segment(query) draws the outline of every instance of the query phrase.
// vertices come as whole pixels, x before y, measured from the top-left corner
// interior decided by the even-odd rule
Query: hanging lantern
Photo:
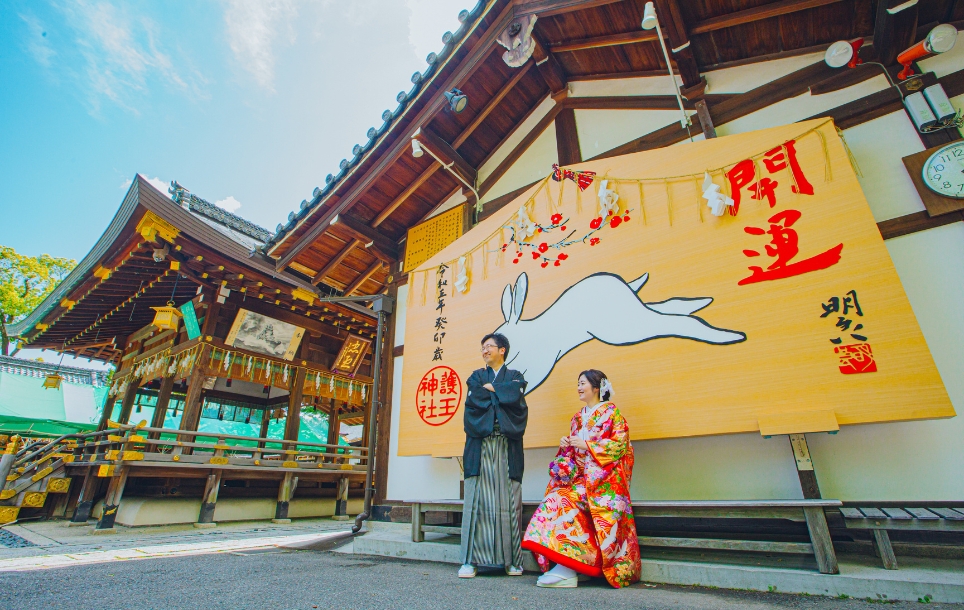
[[[46,375],[43,385],[43,389],[59,389],[64,378],[58,374],[54,373]]]
[[[152,307],[156,312],[155,317],[152,324],[160,330],[178,330],[180,319],[182,316],[181,311],[174,306],[174,301],[168,301],[167,305],[162,307]]]

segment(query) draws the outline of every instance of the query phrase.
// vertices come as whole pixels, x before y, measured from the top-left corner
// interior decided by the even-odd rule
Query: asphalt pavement
[[[617,610],[628,609],[721,610],[785,608],[849,610],[878,608],[882,604],[863,600],[642,584],[616,591],[599,579],[572,589],[540,589],[535,586],[536,574],[510,578],[499,572],[483,573],[473,579],[458,579],[453,565],[322,551],[269,548],[134,561],[124,561],[50,569],[0,573],[0,609],[33,607],[83,609],[87,608],[176,609],[389,609],[580,609]],[[922,608],[922,604],[914,602],[885,603],[888,608]],[[937,608],[964,608],[958,605],[927,604]]]

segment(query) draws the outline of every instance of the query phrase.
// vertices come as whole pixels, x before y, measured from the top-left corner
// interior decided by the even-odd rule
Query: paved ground
[[[863,600],[841,599],[638,584],[624,590],[614,590],[601,582],[593,582],[574,590],[547,590],[534,587],[535,575],[511,578],[497,573],[466,580],[457,579],[452,565],[360,556],[331,552],[270,549],[78,566],[46,570],[0,573],[0,608],[48,607],[53,608],[98,608],[119,606],[143,609],[236,609],[243,608],[276,609],[342,608],[359,609],[407,608],[478,608],[487,610],[549,608],[598,608],[607,610],[653,608],[732,610],[775,608],[830,609],[869,609],[879,606]],[[887,604],[894,608],[920,608],[920,603]],[[933,604],[927,607],[947,608],[960,606]]]

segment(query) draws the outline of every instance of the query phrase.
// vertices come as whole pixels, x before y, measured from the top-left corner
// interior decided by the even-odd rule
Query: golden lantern
[[[46,375],[43,385],[43,389],[59,389],[64,378],[55,372],[50,374]]]
[[[182,315],[179,309],[175,307],[173,301],[169,301],[166,306],[160,307],[152,307],[156,312],[155,317],[152,324],[160,330],[164,330],[168,329],[177,331],[179,324]]]

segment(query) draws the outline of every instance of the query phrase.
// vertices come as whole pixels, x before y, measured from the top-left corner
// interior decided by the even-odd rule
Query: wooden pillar
[[[105,403],[97,429],[99,431],[107,429],[107,423],[111,416],[113,411],[116,400],[116,395],[108,397]]]
[[[303,368],[299,368],[292,378],[289,388],[288,406],[285,429],[284,439],[297,441],[300,429],[300,418],[303,396],[303,389],[306,378],[306,370]]]
[[[396,307],[391,314],[385,316],[384,344],[382,351],[382,362],[378,363],[382,368],[380,395],[380,403],[375,420],[372,424],[376,426],[376,438],[375,447],[369,447],[369,456],[374,455],[376,468],[374,474],[374,504],[379,504],[385,501],[386,497],[389,463],[389,455],[391,431],[393,374],[395,337]],[[397,302],[398,294],[398,284],[391,284],[387,294]]]
[[[804,434],[791,434],[789,437],[793,452],[797,471],[803,493],[804,499],[820,499],[821,496],[807,444],[806,438]]]
[[[709,139],[718,137],[707,105],[705,99],[701,98],[695,102],[697,113],[705,139]]]
[[[174,375],[162,378],[160,387],[153,417],[150,426],[154,428],[163,428],[164,422],[166,418],[167,410],[175,382]],[[150,432],[148,438],[153,439],[157,439],[161,436],[159,432]]]
[[[572,108],[564,108],[556,115],[555,124],[557,147],[557,156],[559,165],[570,165],[582,162],[581,150],[574,111]]]
[[[340,410],[338,402],[335,398],[332,398],[329,413],[328,429],[327,444],[337,446],[339,443],[340,419]],[[326,451],[334,453],[337,449],[329,449]],[[338,458],[332,458],[328,461],[334,461]]]
[[[139,378],[131,378],[122,400],[121,411],[118,418],[118,422],[125,424],[129,422],[130,417],[141,381]]]
[[[288,516],[289,504],[293,496],[294,490],[297,483],[297,479],[292,472],[286,472],[279,487],[275,518],[271,522],[278,523],[290,523]]]
[[[210,359],[211,349],[204,349],[203,353],[195,362],[187,381],[188,386],[179,430],[196,431],[198,427],[201,412],[203,383],[206,375],[205,370]],[[189,442],[193,440],[193,436],[179,435],[178,441]]]
[[[195,527],[215,526],[214,519],[216,504],[222,477],[222,471],[219,469],[213,471],[208,475],[198,519]]]
[[[114,528],[117,513],[126,483],[128,476],[129,466],[118,466],[118,474],[110,479],[110,483],[106,497],[104,501],[104,511],[102,517],[96,526],[96,530],[106,530]]]
[[[809,532],[819,570],[822,574],[839,574],[839,569],[823,507],[804,507],[804,511]]]
[[[346,477],[342,477],[337,484],[337,488],[333,520],[348,520],[347,507],[349,483],[349,479]]]
[[[76,508],[70,522],[75,524],[86,525],[89,519],[95,496],[99,487],[100,480],[96,475],[95,467],[89,467],[85,475],[81,488]]]
[[[265,406],[265,408],[263,411],[261,425],[259,433],[259,437],[263,438],[267,438],[268,433],[269,429],[271,410],[270,406]],[[260,448],[265,448],[265,441],[259,441],[258,446]]]

